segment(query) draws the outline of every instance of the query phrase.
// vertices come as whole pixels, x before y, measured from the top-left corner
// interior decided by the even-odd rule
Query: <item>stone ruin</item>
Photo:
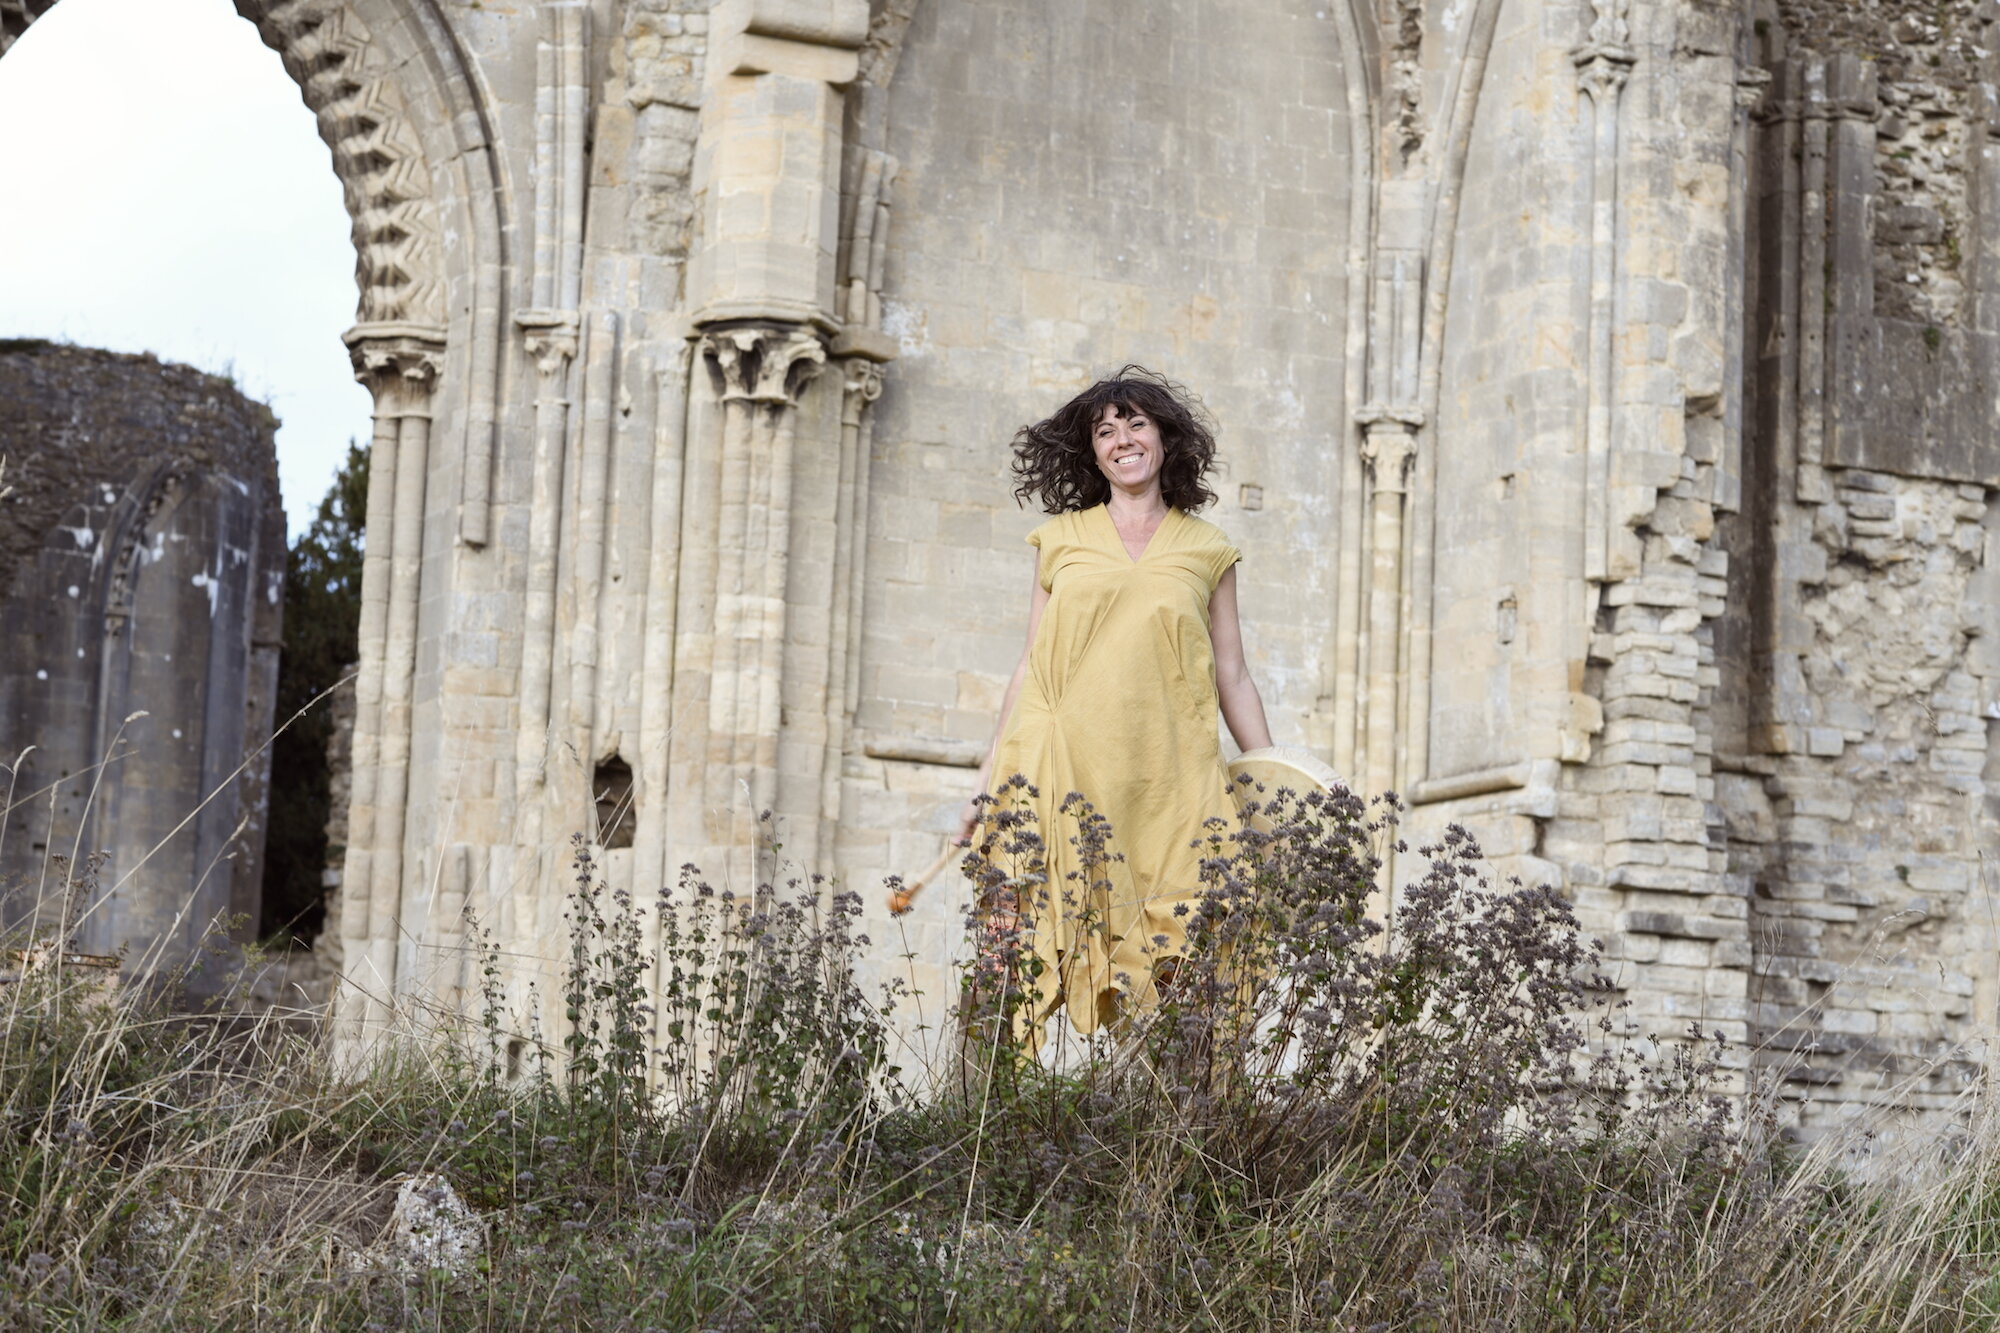
[[[126,953],[127,974],[149,974],[196,961],[208,936],[253,937],[261,890],[268,755],[280,641],[285,534],[277,477],[273,416],[224,379],[150,358],[16,339],[0,343],[0,452],[7,460],[0,519],[0,924],[71,932],[86,953]]]
[[[1502,870],[1558,884],[1606,942],[1635,1028],[1672,1035],[1692,1022],[1762,1046],[1809,1127],[1868,1104],[1942,1110],[1989,1058],[1973,1044],[2000,1006],[1991,835],[2000,765],[1994,398],[2000,315],[2000,10],[1984,0],[580,0],[506,6],[439,0],[238,0],[315,109],[353,215],[361,309],[347,346],[376,406],[350,821],[337,910],[345,977],[334,1026],[350,1051],[383,1029],[404,994],[461,1001],[472,982],[467,913],[494,934],[515,1003],[555,969],[569,833],[598,837],[612,878],[649,895],[687,861],[735,888],[799,865],[863,886],[927,863],[970,781],[1020,641],[1033,516],[1007,499],[1005,440],[1094,372],[1139,359],[1198,387],[1224,427],[1225,498],[1213,516],[1242,546],[1245,629],[1279,740],[1307,745],[1369,789],[1402,792],[1418,835],[1456,821],[1476,830]],[[935,892],[905,926],[870,924],[939,1005],[951,995],[963,902]],[[51,0],[0,0],[1,45]],[[630,791],[633,822],[599,825],[602,788]],[[782,851],[758,836],[762,808],[776,811]]]

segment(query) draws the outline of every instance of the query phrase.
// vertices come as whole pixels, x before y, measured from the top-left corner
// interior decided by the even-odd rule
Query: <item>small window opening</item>
[[[597,841],[605,849],[630,848],[633,844],[636,820],[633,808],[633,774],[630,765],[615,753],[597,765],[593,783],[597,823]]]

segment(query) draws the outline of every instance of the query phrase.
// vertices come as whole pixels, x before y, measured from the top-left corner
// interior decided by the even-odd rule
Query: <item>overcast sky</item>
[[[301,530],[327,488],[348,440],[368,438],[370,396],[353,381],[340,336],[355,316],[354,257],[338,180],[297,87],[229,0],[62,0],[0,59],[0,259],[0,337],[40,336],[122,351],[141,351],[233,376],[244,391],[271,404],[284,423],[277,436],[281,480],[292,534]]]

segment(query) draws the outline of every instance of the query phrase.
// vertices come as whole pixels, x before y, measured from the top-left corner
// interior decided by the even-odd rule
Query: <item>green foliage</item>
[[[313,521],[291,544],[284,591],[283,647],[280,658],[274,718],[281,724],[306,710],[275,738],[272,748],[261,929],[266,938],[281,942],[315,937],[325,919],[323,872],[330,859],[326,827],[330,809],[329,750],[334,734],[331,700],[322,697],[352,671],[356,660],[369,455],[351,442],[347,456]]]

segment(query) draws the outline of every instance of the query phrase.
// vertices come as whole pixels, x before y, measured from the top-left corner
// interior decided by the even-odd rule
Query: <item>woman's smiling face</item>
[[[1114,487],[1129,492],[1140,492],[1157,483],[1164,457],[1164,448],[1157,426],[1151,416],[1136,410],[1124,416],[1115,404],[1106,404],[1093,426],[1093,445],[1098,468]]]

